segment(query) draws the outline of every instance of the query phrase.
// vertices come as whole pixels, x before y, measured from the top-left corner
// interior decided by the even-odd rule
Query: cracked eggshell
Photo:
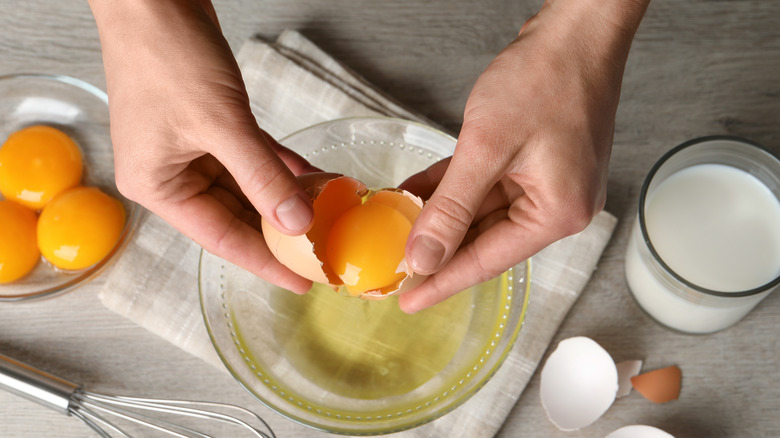
[[[642,360],[626,360],[616,364],[617,371],[618,371],[619,387],[616,398],[621,398],[629,395],[632,389],[631,378],[638,375],[640,373],[643,362]]]
[[[541,372],[541,402],[551,422],[563,431],[573,431],[589,425],[597,420],[614,402],[618,388],[618,376],[615,363],[609,353],[593,340],[586,337],[573,337],[561,341],[554,352],[548,358]]]
[[[660,429],[654,427],[642,425],[629,425],[621,428],[609,434],[604,438],[674,438],[672,435]]]
[[[308,233],[296,236],[287,235],[274,228],[265,218],[261,218],[261,226],[263,235],[267,245],[277,260],[297,274],[309,280],[320,283],[329,284],[329,279],[324,270],[323,263],[315,255],[313,242],[309,235],[316,232],[316,223]],[[342,175],[330,173],[317,172],[302,175],[297,178],[299,182],[310,197],[315,201],[320,194],[330,181],[337,179]],[[359,203],[359,197],[353,203]],[[367,189],[363,185],[362,190]]]
[[[369,199],[396,209],[413,224],[420,212],[424,203],[421,199],[404,190],[392,189],[369,190],[366,185],[356,179],[338,174],[320,172],[301,175],[298,179],[302,186],[313,200],[314,217],[313,226],[305,235],[291,236],[280,232],[274,228],[263,218],[261,224],[264,237],[268,246],[279,261],[297,274],[312,281],[328,285],[337,290],[344,283],[331,268],[326,259],[326,246],[330,230],[341,214],[353,207],[359,205]],[[420,284],[427,276],[412,275],[402,259],[396,272],[406,272],[406,277],[394,284],[375,290],[367,291],[358,296],[365,299],[379,300],[407,291]]]

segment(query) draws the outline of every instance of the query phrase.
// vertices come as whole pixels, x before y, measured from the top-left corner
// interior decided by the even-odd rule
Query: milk
[[[634,225],[626,254],[626,274],[629,286],[638,303],[653,317],[664,325],[689,333],[710,333],[727,327],[738,321],[769,293],[771,289],[748,296],[737,296],[747,291],[763,287],[780,276],[780,202],[767,186],[747,172],[724,164],[696,164],[673,173],[654,188],[645,201],[644,216],[647,235],[659,258],[677,277],[665,270],[651,254],[644,240],[638,218]],[[701,288],[722,293],[722,297],[696,291],[687,282]]]

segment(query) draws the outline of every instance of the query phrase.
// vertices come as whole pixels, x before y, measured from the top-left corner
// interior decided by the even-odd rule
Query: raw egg
[[[263,218],[262,227],[265,239],[276,259],[302,277],[342,290],[350,295],[370,299],[381,299],[410,289],[420,284],[425,277],[408,272],[404,259],[404,248],[413,223],[421,210],[423,203],[421,199],[408,192],[397,189],[369,190],[365,184],[353,178],[327,173],[314,173],[300,176],[299,181],[313,199],[314,219],[312,229],[303,236],[290,236],[277,231]]]
[[[42,254],[55,267],[66,270],[79,270],[92,266],[109,254],[119,239],[123,229],[125,220],[125,211],[120,201],[108,195],[95,187],[78,186],[62,193],[49,202],[42,211],[39,218],[37,230],[38,243]]]
[[[36,226],[37,218],[35,212],[26,207],[9,200],[0,200],[0,283],[8,283],[22,278],[34,268],[41,257],[36,242]]]
[[[57,195],[67,189],[78,185],[81,179],[83,170],[81,153],[77,145],[67,134],[53,127],[42,125],[35,125],[13,132],[0,149],[0,191],[5,198],[14,200],[37,211]]]

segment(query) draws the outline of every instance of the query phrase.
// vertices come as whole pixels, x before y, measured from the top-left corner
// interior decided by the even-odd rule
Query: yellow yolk
[[[49,126],[37,125],[19,130],[10,135],[0,149],[0,192],[8,199],[14,200],[35,210],[39,210],[56,195],[67,189],[79,184],[82,174],[82,156],[76,144],[62,131]]]
[[[7,283],[21,278],[32,270],[40,259],[40,253],[36,244],[36,224],[37,218],[34,212],[28,208],[8,200],[0,200],[0,283]]]
[[[38,242],[42,255],[56,267],[66,270],[77,270],[89,267],[99,262],[113,249],[119,238],[124,227],[125,213],[123,206],[118,200],[93,187],[78,186],[61,194],[48,203],[40,214],[37,231]]]
[[[359,295],[366,291],[375,290],[394,285],[406,276],[406,272],[397,272],[400,264],[404,257],[404,251],[407,238],[412,226],[410,221],[396,209],[380,203],[369,202],[350,208],[335,222],[328,235],[327,248],[328,260],[331,267],[346,285],[350,295]]]

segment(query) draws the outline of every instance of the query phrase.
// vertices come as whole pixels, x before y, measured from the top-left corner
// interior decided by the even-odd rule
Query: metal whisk
[[[102,395],[84,390],[82,386],[0,354],[0,389],[4,389],[64,414],[76,417],[104,438],[131,436],[117,425],[117,419],[147,427],[172,436],[187,438],[209,438],[208,434],[152,415],[172,415],[231,424],[253,436],[263,438],[275,438],[273,432],[266,422],[255,413],[235,405],[208,402],[156,399]]]

